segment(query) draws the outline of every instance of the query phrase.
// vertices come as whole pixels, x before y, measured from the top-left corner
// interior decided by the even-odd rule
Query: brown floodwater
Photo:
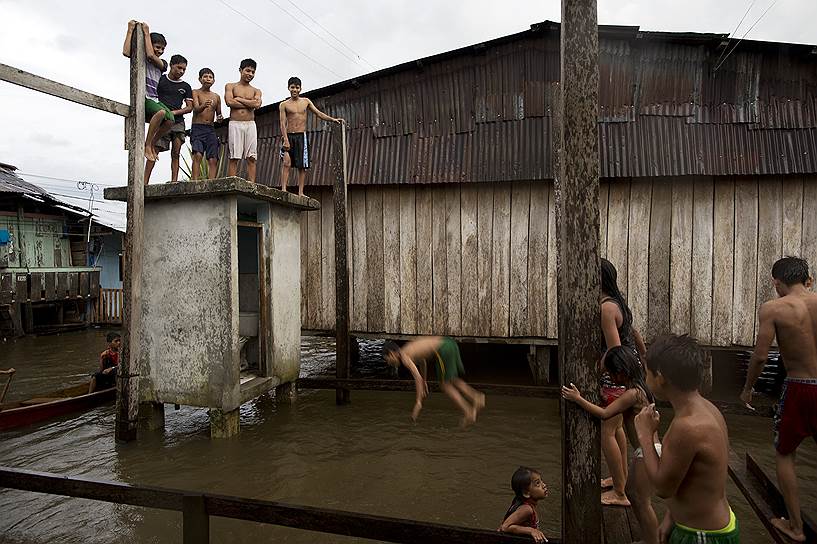
[[[465,431],[458,428],[458,414],[444,396],[432,393],[417,425],[408,421],[412,393],[352,391],[352,405],[336,407],[333,391],[302,391],[292,405],[265,395],[241,407],[241,435],[230,440],[210,440],[206,410],[166,407],[166,430],[142,433],[138,442],[120,446],[113,442],[114,405],[0,435],[0,465],[125,482],[234,495],[495,530],[512,496],[508,481],[517,465],[539,467],[551,495],[539,504],[540,522],[546,535],[558,535],[560,523],[560,431],[557,401],[492,395],[477,425]],[[181,540],[181,514],[25,492],[0,490],[0,543],[169,543]],[[10,398],[22,398],[86,380],[104,346],[105,331],[89,330],[56,336],[31,338],[0,344],[0,368],[17,367]],[[253,543],[264,542],[353,542],[359,540],[212,517],[211,530],[213,542]],[[731,443],[740,454],[749,449],[772,474],[771,420],[747,416],[729,416]],[[305,336],[302,343],[302,376],[330,372],[334,358],[332,340]],[[811,440],[801,448],[798,461],[804,510],[817,510],[817,449]],[[742,524],[743,543],[766,544],[770,539],[734,485],[728,487],[730,501]],[[363,343],[359,374],[374,375],[385,372],[378,361],[379,343]]]

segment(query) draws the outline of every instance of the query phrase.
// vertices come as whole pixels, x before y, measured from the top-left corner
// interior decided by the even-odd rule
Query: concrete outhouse
[[[141,286],[141,311],[136,341],[140,342],[138,364],[140,413],[152,420],[153,427],[163,425],[163,403],[209,408],[212,437],[226,437],[239,432],[239,405],[276,387],[297,380],[300,366],[300,254],[300,213],[319,209],[319,202],[233,177],[202,181],[152,185],[145,187],[144,232]],[[107,199],[126,200],[126,187],[106,190]]]

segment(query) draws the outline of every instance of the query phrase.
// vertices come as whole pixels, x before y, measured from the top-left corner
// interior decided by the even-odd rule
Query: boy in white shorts
[[[229,155],[228,176],[236,176],[240,159],[247,159],[248,180],[255,183],[256,175],[257,145],[257,132],[254,117],[254,110],[261,106],[261,91],[249,84],[255,76],[256,62],[251,59],[243,59],[240,64],[240,81],[235,83],[228,83],[225,87],[225,102],[231,109],[228,131],[228,141]]]

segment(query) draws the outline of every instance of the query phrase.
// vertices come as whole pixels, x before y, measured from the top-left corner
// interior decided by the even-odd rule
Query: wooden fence
[[[102,288],[99,293],[99,297],[95,300],[93,320],[95,324],[122,324],[123,296],[123,289],[114,289]]]
[[[201,493],[197,492],[135,485],[4,467],[0,467],[0,488],[6,488],[182,512],[183,544],[205,544],[210,541],[209,516],[215,516],[295,528],[324,533],[399,543],[434,542],[481,544],[493,544],[531,542],[531,538],[484,530],[304,506],[261,500]],[[549,542],[561,542],[558,538]]]

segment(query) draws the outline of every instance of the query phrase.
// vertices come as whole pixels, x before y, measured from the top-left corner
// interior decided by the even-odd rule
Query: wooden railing
[[[122,324],[123,289],[115,289],[101,288],[99,296],[95,301],[94,312],[94,324]]]
[[[0,467],[0,488],[6,488],[102,501],[120,504],[182,512],[183,543],[188,544],[205,544],[209,542],[209,516],[215,516],[295,528],[317,532],[399,543],[435,542],[480,544],[531,543],[531,538],[492,531],[379,516],[253,499],[155,487],[141,486],[4,467]],[[549,542],[560,542],[557,538]]]

